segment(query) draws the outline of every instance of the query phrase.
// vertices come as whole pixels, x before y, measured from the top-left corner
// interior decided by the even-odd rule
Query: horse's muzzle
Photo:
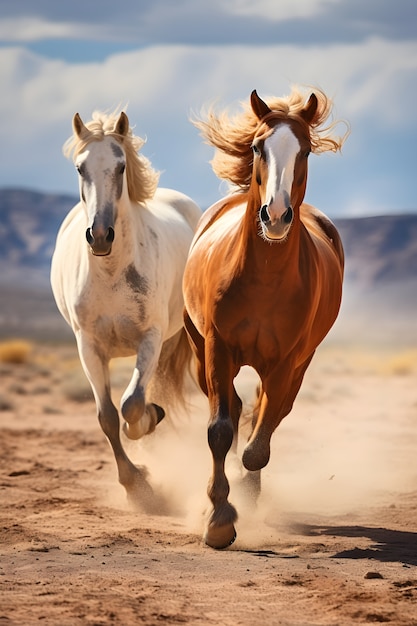
[[[267,239],[272,241],[275,240],[283,240],[287,235],[291,226],[294,216],[293,208],[289,205],[287,209],[279,219],[271,220],[267,205],[263,205],[260,210],[259,215],[263,236]]]
[[[86,231],[86,239],[90,247],[92,254],[96,256],[106,256],[110,254],[115,235],[114,228],[109,226],[103,233],[99,232],[94,232],[92,228],[88,228]]]

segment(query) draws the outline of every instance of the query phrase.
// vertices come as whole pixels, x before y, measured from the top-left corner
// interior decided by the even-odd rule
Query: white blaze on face
[[[75,163],[80,173],[79,180],[80,192],[85,201],[87,211],[88,225],[98,224],[104,221],[113,225],[114,220],[113,211],[113,207],[117,198],[118,182],[116,172],[122,161],[123,152],[111,137],[106,137],[101,141],[93,141],[89,143],[83,152],[77,156]]]
[[[268,179],[266,189],[266,196],[264,204],[267,205],[271,221],[279,220],[283,214],[287,211],[291,197],[291,193],[294,176],[295,161],[300,148],[300,144],[290,128],[287,124],[282,124],[264,141],[264,150],[268,167]]]

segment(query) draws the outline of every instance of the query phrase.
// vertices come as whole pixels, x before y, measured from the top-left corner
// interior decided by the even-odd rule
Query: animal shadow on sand
[[[361,559],[371,559],[381,562],[398,562],[406,566],[417,566],[417,533],[383,528],[375,528],[363,526],[326,526],[297,524],[292,526],[292,531],[299,535],[319,537],[330,536],[328,537],[367,538],[373,543],[367,548],[354,547],[332,554],[330,558]],[[298,558],[298,555],[283,554],[272,550],[247,549],[243,552],[262,557]]]
[[[334,555],[330,558],[371,559],[382,562],[400,562],[406,565],[417,566],[417,533],[383,528],[377,528],[362,526],[327,526],[301,525],[296,529],[300,534],[311,536],[324,536],[358,538],[367,538],[373,543],[367,548],[354,547],[353,549],[342,550]]]

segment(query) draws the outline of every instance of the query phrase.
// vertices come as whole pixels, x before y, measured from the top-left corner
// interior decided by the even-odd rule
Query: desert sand
[[[204,545],[202,536],[210,458],[206,440],[207,406],[204,398],[193,391],[191,413],[164,420],[152,435],[139,442],[126,442],[130,457],[148,467],[153,488],[170,503],[170,514],[151,516],[129,508],[122,488],[118,485],[113,455],[96,419],[94,405],[73,345],[35,345],[22,364],[0,362],[0,500],[0,624],[6,626],[48,626],[167,625],[275,626],[356,625],[382,622],[400,626],[417,625],[417,419],[416,350],[335,343],[328,341],[318,350],[293,410],[274,434],[271,461],[263,473],[262,495],[256,510],[245,511],[234,497],[240,467],[231,460],[229,470],[232,486],[231,499],[238,507],[237,541],[227,550],[215,551]],[[131,361],[116,362],[112,373],[116,397],[129,379]],[[250,371],[243,371],[238,385],[244,398],[250,399],[253,377]]]

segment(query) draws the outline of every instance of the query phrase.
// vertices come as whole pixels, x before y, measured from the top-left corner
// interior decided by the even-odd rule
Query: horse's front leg
[[[262,379],[263,388],[258,399],[258,405],[254,413],[253,428],[251,435],[243,453],[242,462],[249,471],[256,472],[266,466],[269,461],[271,436],[284,417],[289,414],[299,390],[306,370],[314,354],[313,352],[300,366],[294,367],[293,361],[289,359],[285,362],[281,362]]]
[[[146,389],[156,369],[161,352],[162,344],[162,334],[158,329],[152,328],[143,337],[137,353],[136,365],[130,382],[121,399],[121,412],[125,422],[122,428],[129,439],[138,439],[153,431],[158,423],[163,419],[165,412],[161,407],[153,403],[146,403]]]
[[[146,479],[146,470],[139,468],[132,463],[123,449],[120,438],[120,426],[118,412],[111,399],[108,363],[94,347],[94,342],[90,342],[84,334],[80,333],[76,336],[80,359],[85,373],[90,383],[95,398],[99,423],[112,448],[117,465],[119,481],[130,495],[135,494],[135,499],[139,491],[145,509],[152,496],[152,490]]]
[[[234,524],[237,518],[236,510],[228,500],[229,490],[229,483],[225,473],[225,460],[235,435],[235,430],[231,413],[234,395],[233,380],[236,373],[227,350],[218,339],[208,337],[206,341],[205,350],[205,362],[209,404],[210,408],[210,420],[208,428],[208,442],[212,454],[213,464],[212,474],[208,486],[208,495],[211,501],[213,508],[208,519],[204,538],[207,545],[217,549],[225,548],[232,544],[236,536]]]

